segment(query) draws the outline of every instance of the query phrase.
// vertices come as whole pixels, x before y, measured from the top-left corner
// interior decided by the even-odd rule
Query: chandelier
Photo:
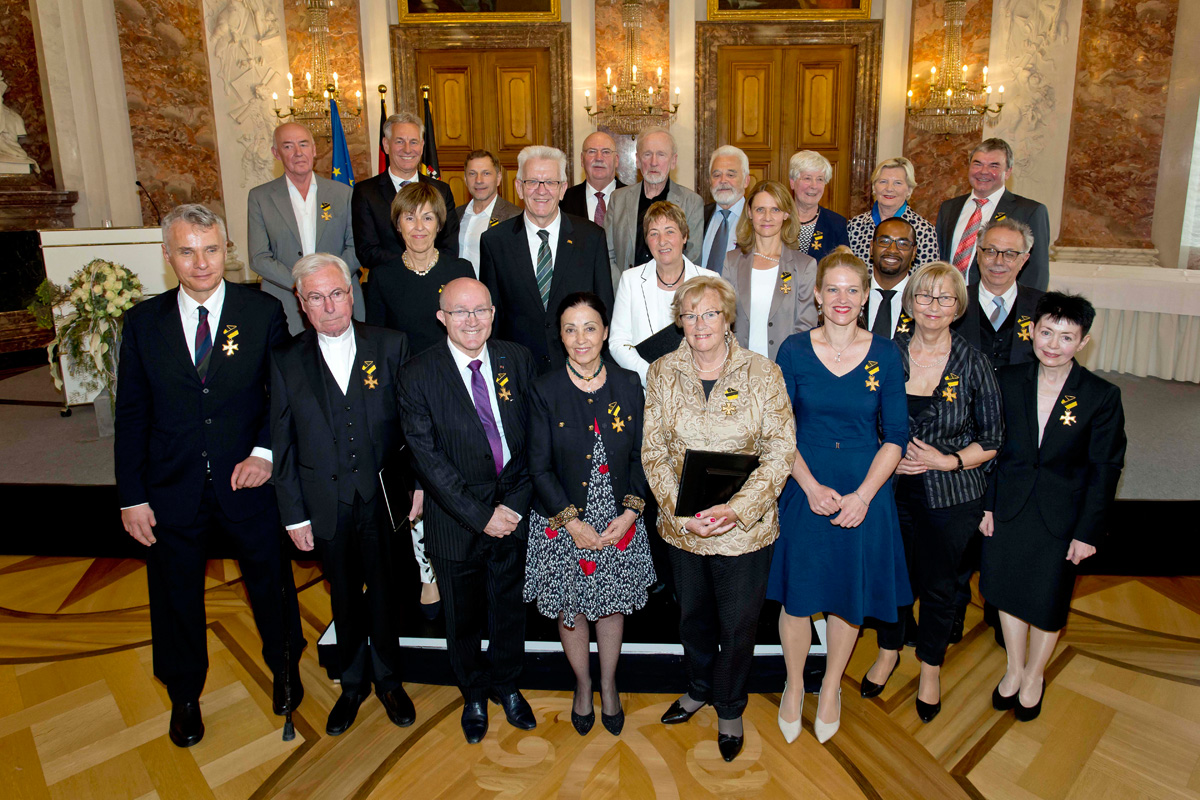
[[[305,125],[315,137],[332,138],[330,106],[329,99],[337,100],[341,97],[337,72],[328,72],[328,25],[329,9],[333,4],[333,0],[302,0],[306,7],[310,34],[313,46],[311,70],[305,72],[305,92],[296,95],[292,72],[288,74],[288,107],[282,110],[278,104],[278,93],[272,93],[275,114],[281,120],[289,120]],[[352,110],[339,106],[339,116],[343,130],[347,135],[359,129],[362,107],[361,91],[355,91],[356,107]]]
[[[914,98],[914,90],[910,88],[908,95],[907,115],[915,126],[925,131],[938,134],[964,134],[979,131],[988,117],[998,116],[1003,106],[1003,84],[999,88],[997,105],[991,106],[992,87],[987,82],[988,66],[983,67],[981,81],[969,80],[969,65],[963,64],[962,47],[962,31],[966,0],[945,0],[945,28],[941,70],[932,67],[929,80],[918,98]]]
[[[676,86],[673,104],[662,86],[662,69],[658,67],[655,81],[647,79],[639,83],[639,64],[641,60],[640,36],[644,9],[641,0],[623,0],[621,9],[622,25],[625,32],[623,62],[614,83],[611,67],[606,68],[606,85],[603,91],[598,91],[595,111],[592,106],[590,90],[585,89],[585,110],[597,126],[614,133],[635,135],[650,127],[668,126],[674,119],[679,106],[680,89]]]

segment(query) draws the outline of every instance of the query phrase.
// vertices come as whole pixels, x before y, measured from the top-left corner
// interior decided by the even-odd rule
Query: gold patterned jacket
[[[739,555],[755,551],[774,543],[779,534],[777,500],[790,473],[796,450],[795,426],[790,400],[778,365],[731,340],[729,356],[707,400],[686,339],[677,350],[653,362],[647,376],[642,459],[648,481],[659,504],[658,530],[665,542],[699,555]],[[690,449],[759,455],[760,464],[729,503],[741,521],[726,534],[704,538],[683,530],[687,519],[673,516],[685,452]]]

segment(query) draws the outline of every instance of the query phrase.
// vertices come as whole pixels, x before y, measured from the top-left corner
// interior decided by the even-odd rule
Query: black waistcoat
[[[365,500],[370,500],[374,497],[378,483],[377,478],[378,468],[370,439],[365,408],[365,399],[361,383],[352,374],[347,391],[344,395],[326,364],[323,373],[338,454],[338,464],[339,502],[353,504],[355,491]]]
[[[997,369],[1010,363],[1013,338],[1013,328],[1015,324],[1015,307],[1010,311],[998,330],[994,329],[991,322],[980,305],[979,310],[979,335],[980,349],[991,361],[993,368]]]

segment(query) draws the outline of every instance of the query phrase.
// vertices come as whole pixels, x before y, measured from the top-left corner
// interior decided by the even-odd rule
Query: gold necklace
[[[402,254],[402,260],[406,268],[418,276],[424,276],[430,272],[437,263],[440,255],[441,254],[435,248],[432,260],[426,268],[422,270],[416,267],[407,249]]]

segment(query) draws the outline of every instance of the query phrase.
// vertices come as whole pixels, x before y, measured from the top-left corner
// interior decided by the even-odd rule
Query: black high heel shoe
[[[999,683],[992,693],[992,704],[994,709],[998,711],[1005,712],[1013,709],[1016,705],[1019,691],[1010,696],[1001,695]]]
[[[1015,715],[1017,720],[1023,722],[1027,722],[1037,718],[1040,714],[1045,693],[1045,685],[1043,681],[1038,702],[1032,707],[1027,707],[1020,703],[1019,698],[1019,692],[1012,697],[1015,702]]]
[[[576,713],[574,706],[574,696],[572,700],[571,718],[572,724],[579,735],[584,736],[588,734],[594,725],[595,719],[595,710],[593,705],[592,709],[587,715]]]
[[[680,699],[676,699],[662,716],[660,720],[663,724],[679,724],[689,721],[707,702],[691,712],[687,710],[682,706]]]
[[[625,715],[622,707],[615,715],[601,714],[602,723],[606,730],[614,736],[618,736],[621,734],[625,720]]]
[[[744,735],[737,736],[726,734],[718,734],[718,747],[719,751],[726,762],[732,762],[742,750],[744,742]]]
[[[881,694],[899,664],[899,658],[898,656],[895,663],[882,684],[877,684],[872,681],[865,674],[861,681],[861,695],[864,699],[876,697]]]
[[[916,710],[919,717],[923,723],[929,723],[937,716],[941,709],[940,690],[940,677],[939,680],[939,700],[935,703],[927,703],[921,700],[918,696],[915,700]]]

